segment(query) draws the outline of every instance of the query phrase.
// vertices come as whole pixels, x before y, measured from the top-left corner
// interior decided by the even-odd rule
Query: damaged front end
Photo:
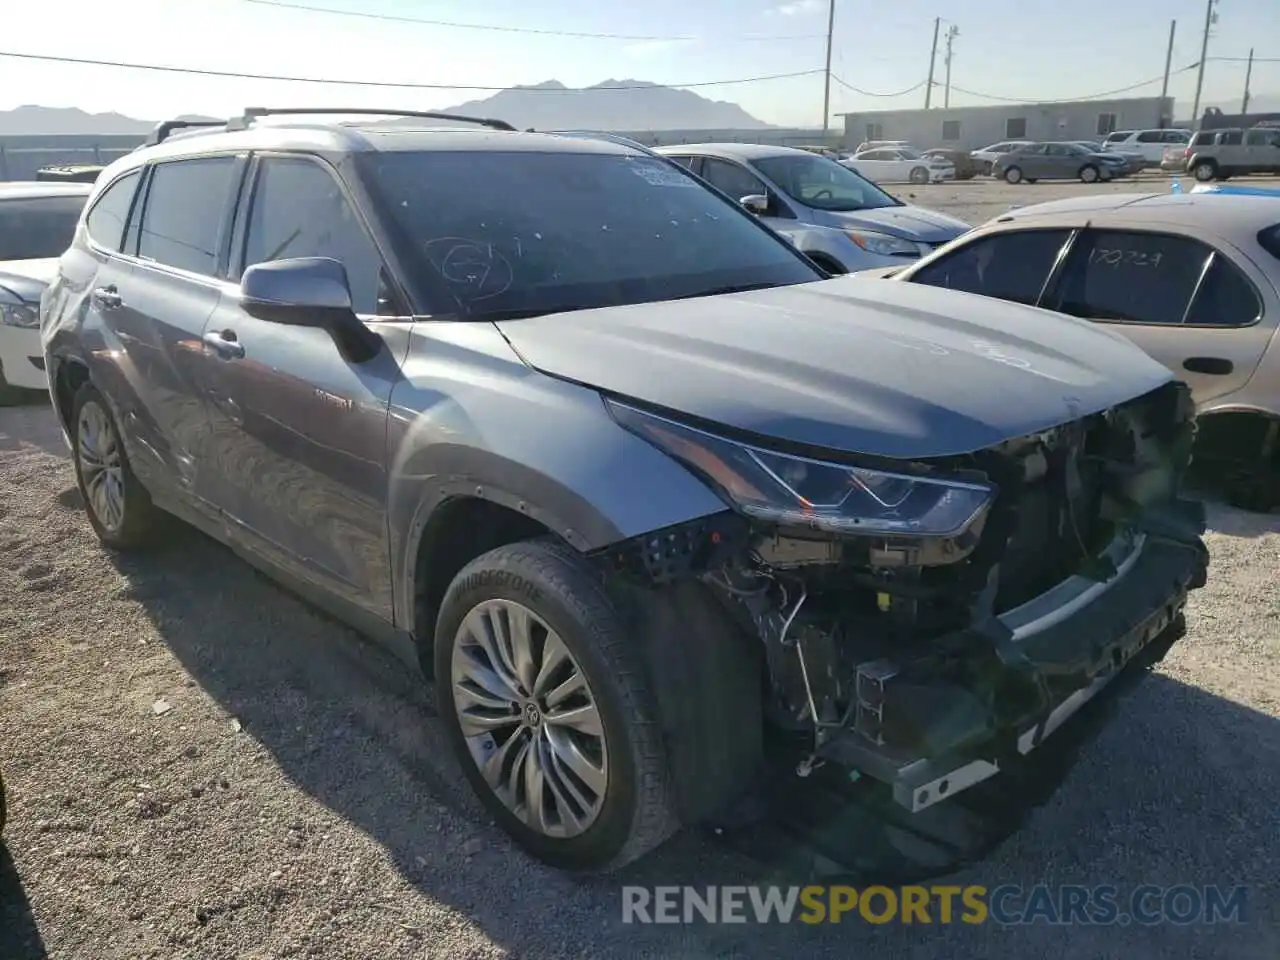
[[[1180,637],[1187,592],[1204,585],[1207,567],[1202,505],[1178,497],[1195,430],[1193,407],[1185,384],[1171,382],[1126,404],[973,454],[920,463],[814,460],[726,440],[625,404],[609,403],[616,420],[681,460],[718,488],[737,509],[714,518],[665,530],[613,547],[607,561],[654,584],[694,576],[707,584],[744,628],[762,641],[769,680],[769,718],[813,743],[799,773],[828,760],[889,784],[898,803],[915,812],[996,774],[1009,759],[1033,749],[1122,670],[1150,641]]]

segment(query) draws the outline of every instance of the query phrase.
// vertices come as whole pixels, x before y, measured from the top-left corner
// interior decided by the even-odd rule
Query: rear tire
[[[1198,161],[1193,167],[1191,171],[1193,178],[1200,182],[1208,182],[1213,180],[1217,175],[1217,165],[1211,161]]]
[[[533,857],[561,869],[596,872],[613,871],[657,846],[679,827],[656,701],[635,632],[605,588],[600,574],[573,550],[555,541],[518,542],[489,551],[468,564],[452,582],[441,605],[434,642],[437,703],[452,748],[477,796],[507,833]],[[570,711],[581,716],[576,727],[563,721]]]
[[[149,494],[132,470],[115,421],[105,400],[93,384],[86,381],[76,393],[72,405],[71,428],[76,476],[89,522],[101,542],[110,549],[125,551],[150,546],[168,529],[170,517],[153,504]]]
[[[1023,181],[1023,174],[1020,168],[1016,166],[1011,166],[1006,168],[1003,175],[1006,182],[1013,186]]]

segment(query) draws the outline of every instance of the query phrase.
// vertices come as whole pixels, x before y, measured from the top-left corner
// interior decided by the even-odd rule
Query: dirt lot
[[[1114,722],[1086,750],[1061,789],[994,856],[948,881],[986,884],[1236,885],[1249,886],[1243,924],[1222,927],[870,926],[856,920],[832,927],[630,926],[620,923],[621,884],[769,882],[761,867],[702,835],[684,834],[616,879],[577,882],[530,863],[487,826],[446,754],[424,685],[393,660],[282,592],[218,546],[193,533],[148,560],[116,560],[99,550],[84,521],[65,449],[47,407],[0,409],[0,758],[11,795],[7,853],[0,847],[0,958],[215,958],[570,957],[936,956],[1269,958],[1280,956],[1280,844],[1275,802],[1280,784],[1280,519],[1212,509],[1210,585],[1193,598],[1189,635],[1138,689],[1118,703]],[[1078,191],[1080,187],[967,184],[912,189],[918,202],[979,221],[1015,203]]]

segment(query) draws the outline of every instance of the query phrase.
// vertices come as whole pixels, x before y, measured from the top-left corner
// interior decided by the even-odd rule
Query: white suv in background
[[[1166,149],[1173,147],[1185,147],[1190,143],[1191,133],[1188,129],[1160,129],[1116,131],[1107,136],[1102,147],[1104,151],[1141,155],[1145,163],[1150,166],[1157,166],[1161,163]]]

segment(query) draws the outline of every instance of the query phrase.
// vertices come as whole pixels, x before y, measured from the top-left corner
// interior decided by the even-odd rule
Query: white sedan
[[[36,182],[0,183],[0,402],[16,399],[15,390],[47,390],[40,339],[38,315],[40,295],[55,270],[57,259],[69,246],[92,184],[84,183]]]
[[[942,158],[925,156],[913,148],[880,148],[861,152],[840,162],[876,183],[905,182],[920,184],[941,182],[955,179],[955,168],[953,163]]]

